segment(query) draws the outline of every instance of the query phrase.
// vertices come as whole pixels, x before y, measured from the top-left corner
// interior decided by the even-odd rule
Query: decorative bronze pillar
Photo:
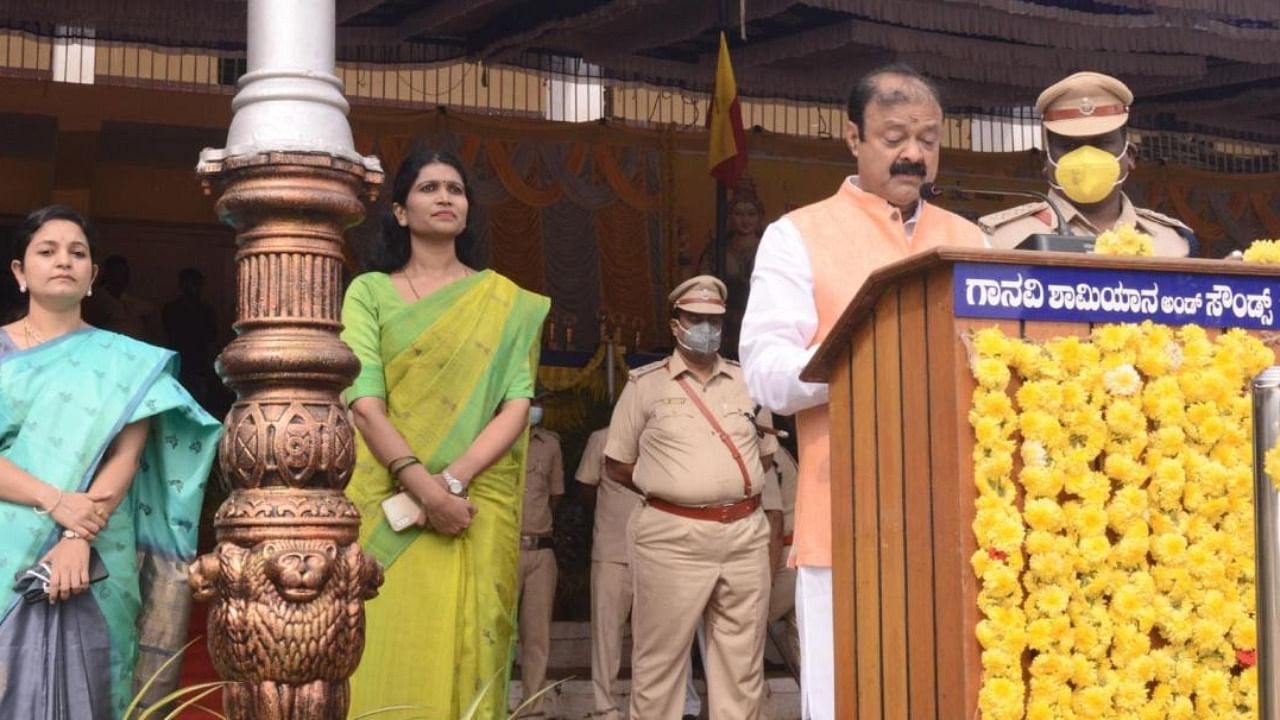
[[[237,336],[218,358],[219,373],[237,395],[219,450],[220,469],[232,492],[214,517],[218,547],[192,564],[190,578],[197,599],[211,602],[207,640],[215,669],[230,684],[223,695],[226,713],[234,720],[345,720],[349,704],[348,680],[363,652],[364,601],[374,596],[383,578],[377,563],[356,544],[360,514],[342,493],[354,465],[355,433],[339,395],[358,373],[358,360],[339,338],[343,267],[342,231],[363,218],[362,196],[372,195],[384,177],[376,158],[362,158],[354,150],[339,81],[333,76],[333,0],[249,0],[249,71],[241,81],[227,148],[203,151],[198,169],[208,189],[219,189],[218,215],[238,232]]]

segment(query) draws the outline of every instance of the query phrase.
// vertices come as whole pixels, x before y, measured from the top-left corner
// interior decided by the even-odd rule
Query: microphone
[[[921,200],[927,200],[943,196],[948,193],[974,195],[992,197],[1026,197],[1044,202],[1053,213],[1056,219],[1055,233],[1038,233],[1029,236],[1017,245],[1015,249],[1047,250],[1081,252],[1092,252],[1095,237],[1087,235],[1078,235],[1073,233],[1060,209],[1043,193],[1029,190],[985,189],[963,187],[957,184],[942,186],[932,182],[925,182],[919,188]]]

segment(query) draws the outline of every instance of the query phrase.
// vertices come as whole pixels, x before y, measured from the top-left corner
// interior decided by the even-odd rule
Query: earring
[[[21,283],[19,285],[20,294],[21,293],[25,294],[27,291],[27,287],[25,284]]]
[[[87,291],[86,296],[86,297],[90,297],[93,295],[91,286]]]

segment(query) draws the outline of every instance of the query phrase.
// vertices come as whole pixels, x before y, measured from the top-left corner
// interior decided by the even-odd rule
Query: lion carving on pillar
[[[348,678],[354,672],[363,651],[363,601],[375,597],[383,579],[380,566],[354,543],[341,547],[335,541],[322,539],[270,539],[247,548],[223,541],[215,552],[198,558],[190,567],[190,579],[196,600],[207,601],[220,597],[210,608],[208,645],[216,668],[224,679],[234,682],[225,691],[225,707],[231,718],[246,720],[344,720],[349,702]]]

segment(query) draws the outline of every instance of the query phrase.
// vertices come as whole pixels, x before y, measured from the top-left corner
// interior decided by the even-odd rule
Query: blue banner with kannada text
[[[1274,299],[1280,292],[1280,277],[1202,273],[1188,273],[1053,266],[1014,265],[987,263],[957,263],[954,267],[954,313],[956,317],[1068,322],[1110,323],[1151,321],[1171,325],[1195,324],[1207,327],[1235,327],[1255,329],[1277,329]]]

